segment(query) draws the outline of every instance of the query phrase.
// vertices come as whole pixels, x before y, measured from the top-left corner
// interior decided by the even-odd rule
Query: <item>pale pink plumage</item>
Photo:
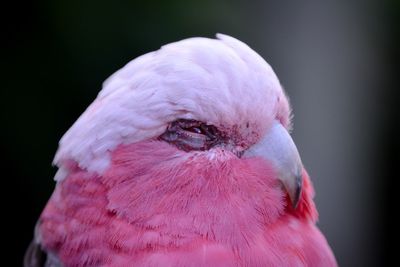
[[[162,133],[169,121],[178,118],[193,118],[217,125],[243,141],[243,148],[256,143],[268,130],[275,118],[288,128],[290,123],[288,102],[273,71],[265,61],[244,44],[230,37],[219,35],[222,41],[202,38],[184,40],[164,47],[160,50],[134,60],[107,81],[98,98],[63,138],[55,162],[60,168],[58,184],[40,219],[37,236],[45,250],[57,256],[65,266],[177,266],[337,266],[334,257],[325,239],[316,227],[317,213],[313,200],[313,189],[307,173],[303,171],[303,189],[297,208],[293,208],[277,177],[276,169],[269,162],[260,157],[240,158],[224,147],[216,147],[209,150],[185,152],[156,138]]]
[[[191,38],[163,46],[160,50],[146,54],[132,61],[107,79],[97,98],[81,116],[62,138],[54,162],[60,169],[55,180],[61,180],[68,172],[68,161],[75,160],[81,168],[100,173],[107,169],[110,159],[109,153],[119,145],[140,141],[160,135],[170,121],[177,118],[196,119],[219,126],[244,125],[248,122],[261,136],[276,117],[287,127],[290,127],[289,105],[278,79],[270,66],[256,53],[243,43],[229,36],[218,34],[219,39]]]

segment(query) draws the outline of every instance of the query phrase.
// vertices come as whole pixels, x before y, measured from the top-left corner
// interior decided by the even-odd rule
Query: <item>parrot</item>
[[[216,34],[216,38],[193,37],[164,45],[158,50],[137,57],[106,79],[96,98],[60,140],[53,163],[57,168],[54,191],[35,225],[34,237],[24,256],[24,267],[94,266],[183,267],[217,267],[300,266],[325,267],[338,266],[335,257],[326,239],[317,226],[318,214],[314,200],[314,189],[291,135],[292,129],[292,109],[287,95],[271,66],[256,52],[243,42],[228,35]]]

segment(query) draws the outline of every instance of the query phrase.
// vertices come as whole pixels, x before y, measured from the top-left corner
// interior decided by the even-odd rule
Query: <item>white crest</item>
[[[217,34],[217,39],[199,38],[190,38],[163,46],[160,50],[143,55],[133,60],[106,80],[98,96],[62,138],[53,163],[60,168],[55,180],[61,180],[68,172],[67,162],[71,160],[77,162],[81,168],[101,174],[110,165],[110,154],[118,145],[135,142],[154,137],[163,133],[168,123],[178,118],[192,118],[216,125],[238,125],[248,122],[259,126],[260,130],[268,126],[278,113],[289,114],[289,106],[276,76],[270,66],[255,52],[245,44],[227,35]]]

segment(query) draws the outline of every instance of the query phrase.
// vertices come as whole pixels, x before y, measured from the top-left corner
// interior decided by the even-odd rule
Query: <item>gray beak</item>
[[[243,157],[260,157],[264,158],[273,164],[273,166],[277,172],[280,180],[285,188],[290,198],[293,207],[296,208],[299,201],[302,188],[302,174],[303,166],[297,149],[291,137],[286,129],[278,121],[274,121],[273,125],[267,134],[256,144],[251,147],[244,153]]]

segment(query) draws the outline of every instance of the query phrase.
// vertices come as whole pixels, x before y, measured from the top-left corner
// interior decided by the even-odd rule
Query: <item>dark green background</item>
[[[391,234],[390,186],[397,175],[392,168],[398,163],[392,150],[397,131],[398,117],[390,103],[394,103],[396,84],[394,79],[398,40],[399,5],[397,1],[172,1],[54,1],[16,2],[2,9],[3,44],[2,55],[1,117],[2,186],[4,231],[8,266],[19,266],[25,249],[31,239],[33,226],[54,187],[53,176],[56,170],[50,165],[60,138],[95,97],[107,77],[130,60],[144,53],[157,49],[163,44],[194,36],[214,37],[216,31],[229,34],[247,43],[258,52],[272,65],[291,98],[295,115],[294,137],[306,166],[314,182],[317,193],[316,200],[321,216],[319,225],[332,247],[341,266],[382,266],[388,262],[388,253],[394,248],[387,243]]]

